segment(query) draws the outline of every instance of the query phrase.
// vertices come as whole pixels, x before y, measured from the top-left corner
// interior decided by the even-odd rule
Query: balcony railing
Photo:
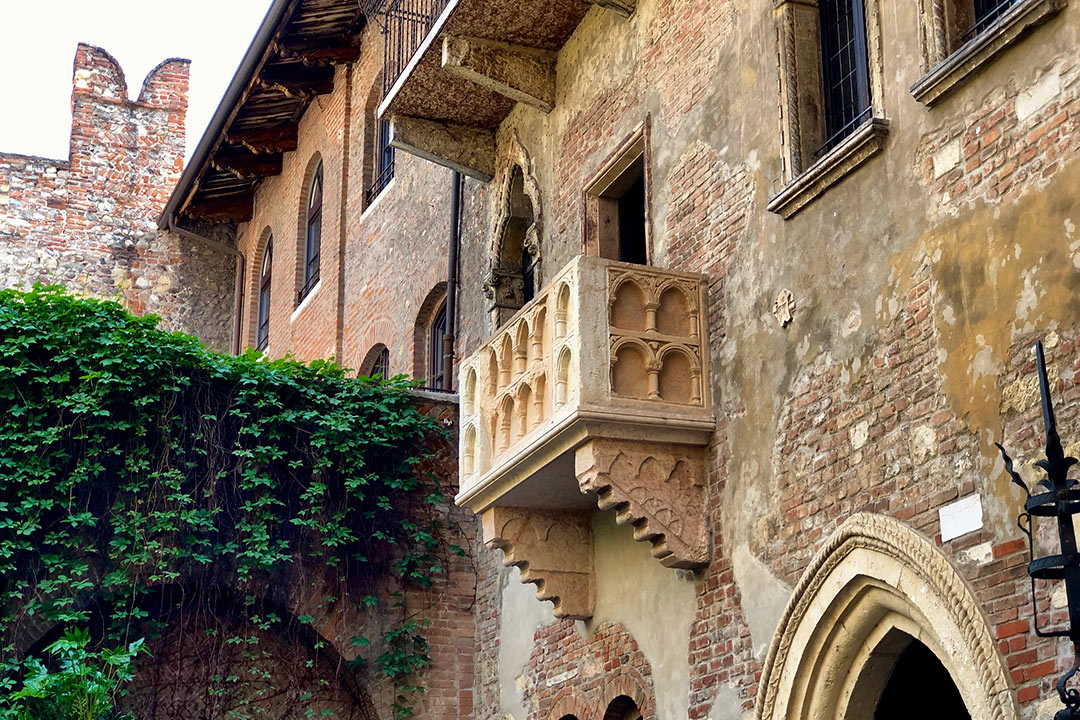
[[[551,463],[531,461],[530,456],[550,457],[571,450],[590,436],[637,437],[656,442],[706,442],[714,422],[708,390],[708,349],[706,341],[705,282],[702,276],[581,256],[576,259],[459,368],[463,407],[460,460],[460,503],[479,509],[498,503],[531,476],[547,476]],[[541,488],[527,494],[538,507],[582,506],[577,487],[569,498],[557,495],[565,484],[554,480],[550,493]]]
[[[383,96],[387,94],[404,71],[423,41],[434,26],[436,21],[448,4],[450,0],[390,0],[383,5],[384,27],[384,51]]]

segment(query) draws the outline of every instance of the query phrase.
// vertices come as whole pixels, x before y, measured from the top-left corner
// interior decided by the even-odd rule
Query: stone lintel
[[[448,36],[443,39],[442,67],[449,72],[518,102],[526,104],[547,113],[553,109],[555,101],[556,75],[556,54],[551,52],[470,37]]]
[[[636,9],[637,0],[587,0],[597,6],[613,10],[626,16],[630,16]]]
[[[483,182],[490,182],[495,172],[495,133],[490,130],[402,115],[392,115],[390,119],[392,140],[391,145],[396,148],[458,171]]]
[[[653,556],[667,567],[688,569],[706,566],[709,557],[705,515],[705,479],[707,471],[707,448],[679,444],[615,439],[594,439],[585,443],[576,452],[576,474],[581,491],[596,495],[600,509],[616,509],[618,524],[633,524],[636,540],[651,542]]]
[[[482,521],[485,545],[504,552],[503,564],[508,567],[519,567],[522,582],[537,585],[537,599],[553,602],[555,617],[583,620],[592,616],[595,604],[595,580],[593,560],[593,541],[589,512],[502,507],[495,506],[483,512]]]

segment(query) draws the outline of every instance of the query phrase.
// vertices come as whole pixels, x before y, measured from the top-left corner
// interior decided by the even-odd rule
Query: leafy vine
[[[375,668],[398,688],[396,714],[407,717],[417,672],[430,662],[420,622],[408,615],[400,598],[403,587],[427,587],[444,569],[447,546],[439,534],[438,508],[443,499],[437,480],[422,472],[432,437],[444,432],[415,406],[405,379],[352,378],[334,362],[268,361],[255,351],[233,358],[208,351],[194,338],[158,329],[156,317],[133,317],[114,302],[78,298],[52,286],[0,291],[0,637],[7,662],[0,669],[0,711],[22,712],[33,699],[27,688],[48,686],[48,672],[63,672],[62,664],[43,662],[64,636],[83,643],[63,646],[65,652],[105,653],[108,647],[132,648],[143,638],[173,638],[177,648],[188,647],[178,628],[199,626],[201,649],[212,639],[215,666],[240,663],[240,670],[183,676],[184,693],[204,696],[214,717],[265,717],[272,707],[288,707],[282,716],[335,714],[302,683],[275,690],[280,663],[266,644],[268,633],[286,634],[306,648],[297,668],[329,663],[335,675],[359,673],[370,650]],[[347,648],[333,648],[315,628],[333,615],[346,627],[376,628],[378,635],[353,634]],[[103,656],[137,661],[128,650]]]

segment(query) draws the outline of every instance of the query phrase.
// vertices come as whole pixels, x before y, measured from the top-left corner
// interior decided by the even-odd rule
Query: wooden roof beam
[[[257,154],[244,147],[223,146],[216,151],[211,159],[211,165],[217,170],[224,172],[230,172],[242,179],[251,178],[259,178],[271,175],[281,174],[283,158],[282,153],[275,153]]]
[[[308,97],[331,93],[334,87],[334,68],[330,66],[320,66],[310,67],[302,65],[289,65],[285,66],[270,66],[264,68],[257,81],[260,86],[264,88],[275,89],[290,97]]]
[[[359,57],[361,52],[361,41],[359,35],[351,35],[292,38],[287,38],[279,42],[277,47],[280,55],[285,58],[299,59],[306,65],[349,63],[356,61]]]
[[[197,198],[183,209],[182,213],[192,218],[218,222],[247,222],[253,217],[254,192],[249,190],[241,193],[205,199]]]
[[[279,125],[226,133],[226,141],[235,145],[242,145],[254,153],[278,153],[294,151],[298,148],[298,124],[294,123]]]

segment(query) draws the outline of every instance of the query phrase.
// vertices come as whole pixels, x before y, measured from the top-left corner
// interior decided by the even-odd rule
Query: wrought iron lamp
[[[1036,463],[1047,475],[1037,483],[1035,495],[1013,467],[1012,460],[1001,445],[997,445],[1013,482],[1025,491],[1024,511],[1018,516],[1018,525],[1028,538],[1030,559],[1028,573],[1031,579],[1034,630],[1038,637],[1069,637],[1073,644],[1076,657],[1073,668],[1056,682],[1059,697],[1066,707],[1055,715],[1056,720],[1080,720],[1080,692],[1065,686],[1080,668],[1080,558],[1073,521],[1074,516],[1080,514],[1080,491],[1077,480],[1068,478],[1069,469],[1079,460],[1065,455],[1058,432],[1049,390],[1043,347],[1041,341],[1036,343],[1037,364],[1046,437],[1045,458]],[[1067,629],[1045,630],[1040,628],[1035,592],[1035,580],[1064,581],[1068,607],[1069,623]],[[1061,553],[1035,557],[1035,522],[1041,518],[1055,518]]]

